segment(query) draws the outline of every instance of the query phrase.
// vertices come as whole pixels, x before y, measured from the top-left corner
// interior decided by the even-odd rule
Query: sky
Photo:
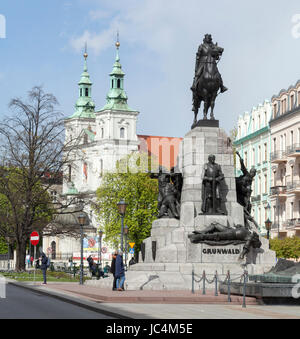
[[[78,94],[77,84],[83,69],[83,56],[85,41],[88,46],[88,69],[93,83],[92,96],[98,110],[104,106],[109,88],[109,77],[114,61],[116,52],[115,43],[118,30],[121,45],[119,54],[125,77],[125,89],[128,96],[128,105],[139,112],[137,134],[183,137],[190,130],[193,120],[191,87],[194,74],[196,52],[206,33],[212,34],[214,41],[225,49],[218,66],[225,86],[229,88],[227,92],[219,95],[216,101],[215,115],[220,121],[220,125],[227,133],[236,126],[239,115],[278,94],[281,90],[295,84],[300,78],[300,0],[281,1],[277,0],[252,1],[224,0],[220,1],[188,0],[56,0],[49,1],[33,0],[0,0],[0,119],[11,114],[7,105],[13,97],[25,98],[29,90],[36,85],[43,85],[46,92],[53,93],[60,103],[60,109],[67,118],[73,113]]]

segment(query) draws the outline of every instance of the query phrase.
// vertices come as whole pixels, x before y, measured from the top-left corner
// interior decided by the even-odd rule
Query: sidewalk
[[[228,304],[227,295],[214,296],[214,291],[208,290],[205,295],[198,291],[194,294],[189,291],[129,291],[119,292],[92,286],[80,285],[77,283],[50,283],[46,285],[28,283],[10,282],[16,285],[31,289],[39,293],[44,293],[56,298],[102,313],[118,318],[125,319],[275,319],[300,319],[300,307],[296,306],[262,306],[258,305],[255,298],[246,298],[246,308],[242,308],[242,297],[238,296],[231,296],[232,302]]]

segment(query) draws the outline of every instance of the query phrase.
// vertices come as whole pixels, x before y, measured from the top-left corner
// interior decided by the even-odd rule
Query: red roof
[[[173,167],[177,165],[177,159],[179,151],[179,146],[183,138],[171,137],[157,136],[141,135],[137,135],[140,142],[139,151],[142,152],[148,153],[149,156],[155,156],[158,160],[159,164],[167,169],[171,169]]]

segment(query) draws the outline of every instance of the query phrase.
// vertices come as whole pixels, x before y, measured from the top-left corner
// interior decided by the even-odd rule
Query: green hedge
[[[295,237],[290,238],[290,237],[282,239],[275,238],[270,240],[270,249],[274,250],[276,252],[277,258],[292,259],[299,259],[300,257],[300,238],[295,236]]]

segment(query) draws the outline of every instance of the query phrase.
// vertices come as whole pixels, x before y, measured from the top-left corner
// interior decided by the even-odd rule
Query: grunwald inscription
[[[202,250],[203,254],[219,254],[224,255],[229,254],[238,255],[240,254],[240,250],[238,249],[227,249],[223,248],[215,249],[217,248],[209,249],[206,248]]]

